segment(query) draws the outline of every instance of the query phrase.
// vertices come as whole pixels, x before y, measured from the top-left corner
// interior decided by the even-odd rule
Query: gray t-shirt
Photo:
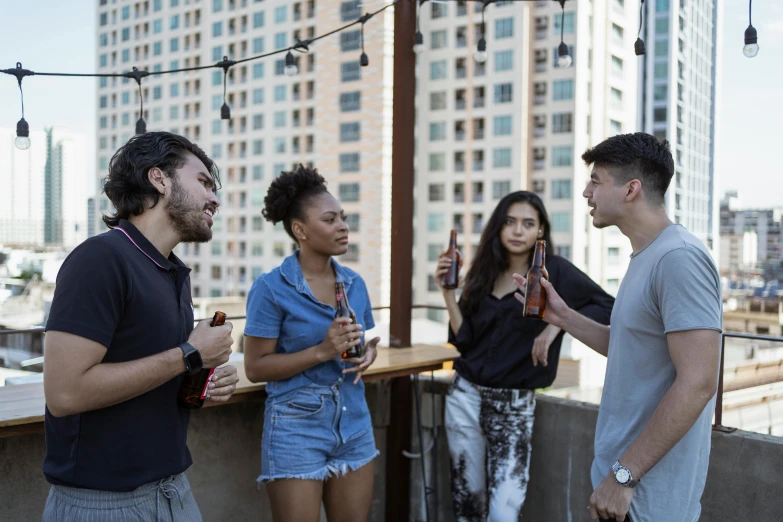
[[[709,253],[699,240],[680,225],[670,225],[654,241],[633,256],[618,293],[611,317],[611,329],[606,373],[595,438],[595,457],[590,474],[594,488],[606,478],[614,464],[641,433],[665,394],[674,382],[676,373],[670,356],[666,333],[706,329],[720,331],[722,327],[721,290],[719,274]],[[630,514],[634,522],[696,522],[701,515],[700,499],[704,489],[708,467],[711,438],[711,424],[715,400],[714,396],[687,434],[643,477],[634,494]],[[721,346],[715,344],[716,354]]]

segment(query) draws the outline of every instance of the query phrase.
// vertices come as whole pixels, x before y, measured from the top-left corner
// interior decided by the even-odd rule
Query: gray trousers
[[[50,489],[43,515],[43,522],[202,522],[201,514],[190,489],[185,473],[144,485],[130,492],[115,492],[66,487],[55,485]]]

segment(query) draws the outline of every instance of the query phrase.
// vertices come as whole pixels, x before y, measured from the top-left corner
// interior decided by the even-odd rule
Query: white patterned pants
[[[452,498],[456,520],[460,522],[506,522],[521,521],[521,512],[527,489],[535,405],[534,391],[487,388],[473,384],[455,374],[446,399],[445,420],[451,463]]]

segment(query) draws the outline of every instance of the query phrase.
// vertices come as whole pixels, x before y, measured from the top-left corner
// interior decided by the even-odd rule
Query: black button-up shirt
[[[188,339],[194,321],[188,268],[172,253],[167,259],[130,222],[123,220],[117,228],[89,239],[77,247],[64,262],[58,275],[55,293],[46,329],[70,333],[99,343],[108,348],[102,363],[120,363],[144,358],[175,348]],[[110,491],[130,491],[142,485],[185,471],[192,463],[186,444],[189,411],[177,404],[177,392],[184,376],[179,376],[150,391],[118,405],[74,415],[55,417],[45,410],[46,455],[43,468],[47,480],[53,484]]]
[[[548,366],[533,366],[531,354],[535,338],[541,334],[548,324],[542,320],[522,317],[522,304],[511,293],[499,299],[490,294],[482,297],[476,313],[464,316],[463,324],[456,335],[449,327],[449,342],[456,346],[462,356],[454,364],[455,372],[472,383],[492,388],[515,389],[531,389],[547,387],[552,384],[556,375],[564,332],[560,333],[550,346],[548,354]],[[582,314],[602,324],[609,324],[614,298],[605,292],[585,274],[565,259],[557,256],[548,256],[546,262],[549,279],[555,289],[568,305]]]

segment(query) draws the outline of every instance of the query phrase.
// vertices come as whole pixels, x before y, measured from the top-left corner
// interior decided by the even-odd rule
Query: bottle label
[[[201,400],[205,400],[209,388],[210,380],[211,376],[214,374],[215,370],[213,367],[209,372],[208,376],[203,389],[201,393],[200,398]]]

